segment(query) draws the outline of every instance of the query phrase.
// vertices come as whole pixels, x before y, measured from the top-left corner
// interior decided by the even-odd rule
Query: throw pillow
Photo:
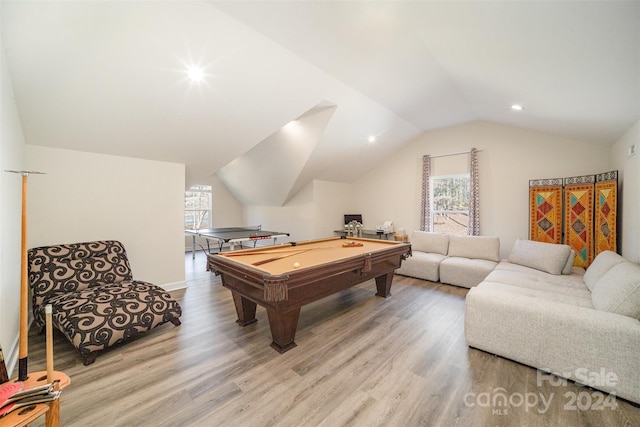
[[[498,262],[500,260],[499,256],[500,242],[497,237],[483,236],[471,236],[451,235],[450,239],[448,256],[453,257],[460,257],[474,259],[483,259]]]
[[[613,267],[618,264],[625,261],[625,258],[612,251],[604,251],[597,255],[593,262],[588,266],[583,279],[585,284],[592,293],[599,279]]]
[[[419,231],[417,230],[412,232],[411,240],[412,250],[429,253],[437,253],[443,255],[447,255],[449,246],[449,234],[443,233],[429,232]]]
[[[507,261],[539,270],[552,274],[557,275],[561,274],[566,264],[571,250],[568,245],[547,243],[521,239],[517,239]]]
[[[592,300],[595,308],[601,310],[615,313],[635,318],[640,319],[640,266],[627,261],[624,261],[614,266],[599,279],[592,293]]]

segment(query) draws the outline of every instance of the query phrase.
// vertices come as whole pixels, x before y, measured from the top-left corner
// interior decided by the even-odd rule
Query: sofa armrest
[[[396,270],[396,273],[401,275],[408,276],[435,282],[439,281],[439,268],[440,264],[447,256],[436,253],[427,253],[413,250],[412,253],[412,257],[407,259],[402,263],[400,268]]]

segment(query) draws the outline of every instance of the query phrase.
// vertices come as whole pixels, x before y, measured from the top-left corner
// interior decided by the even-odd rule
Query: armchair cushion
[[[157,286],[141,281],[125,281],[86,289],[70,293],[61,293],[46,302],[52,305],[54,326],[62,332],[83,355],[104,349],[137,336],[141,333],[149,330],[158,325],[172,320],[173,316],[179,316],[179,307],[167,292]]]
[[[67,294],[73,292],[82,291],[90,287],[100,286],[132,279],[132,271],[123,245],[118,241],[110,240],[71,244],[48,246],[31,249],[28,254],[29,274],[30,285],[33,291],[32,300],[34,319],[39,326],[44,326],[44,312],[35,309],[43,305],[46,300],[61,293]]]

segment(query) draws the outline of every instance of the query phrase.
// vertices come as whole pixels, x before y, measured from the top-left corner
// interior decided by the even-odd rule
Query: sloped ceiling
[[[321,103],[288,124],[241,156],[219,169],[218,176],[227,187],[241,203],[256,205],[272,205],[279,206],[284,205],[291,195],[290,190],[308,161],[336,108],[328,103]]]
[[[200,183],[217,174],[243,203],[280,205],[313,179],[350,182],[424,131],[479,119],[519,126],[589,142],[612,144],[640,118],[640,1],[405,2],[237,1],[5,1],[1,1],[2,42],[27,143],[86,151],[184,163],[187,167],[187,183]],[[296,119],[306,129],[297,154],[291,152],[285,125]],[[195,84],[185,76],[189,66],[203,67],[204,80]],[[508,106],[522,103],[526,110],[516,114]]]

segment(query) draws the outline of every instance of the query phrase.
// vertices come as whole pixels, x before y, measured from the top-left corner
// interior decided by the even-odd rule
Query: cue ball
[[[300,267],[300,263],[299,262],[295,262],[294,264],[293,262],[293,266],[294,268],[298,268]]]

